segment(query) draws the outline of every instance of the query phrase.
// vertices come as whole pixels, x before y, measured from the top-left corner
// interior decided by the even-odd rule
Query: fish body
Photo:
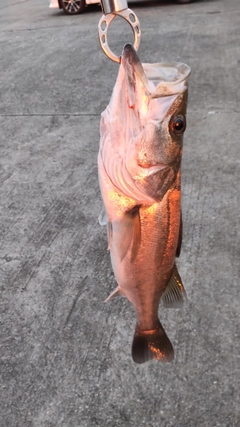
[[[158,308],[161,297],[166,307],[181,307],[185,292],[175,262],[175,257],[179,255],[181,244],[181,165],[183,133],[186,127],[187,81],[190,71],[187,65],[178,63],[168,64],[141,64],[136,52],[131,45],[125,45],[123,52],[118,76],[109,105],[102,114],[100,130],[101,135],[98,162],[100,188],[105,210],[99,222],[107,224],[109,247],[112,265],[118,286],[108,299],[117,294],[123,294],[133,305],[136,311],[137,323],[132,348],[132,357],[135,362],[142,363],[153,358],[167,362],[173,359],[174,354],[172,345],[158,319]]]

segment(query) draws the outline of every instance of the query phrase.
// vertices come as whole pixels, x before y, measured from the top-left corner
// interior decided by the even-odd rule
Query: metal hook
[[[141,38],[141,33],[140,24],[138,19],[136,15],[132,10],[127,8],[127,9],[112,12],[112,13],[103,14],[99,22],[98,27],[99,39],[101,47],[105,54],[112,60],[118,63],[121,61],[121,57],[114,54],[109,47],[108,43],[107,34],[109,26],[116,16],[119,16],[123,18],[128,22],[132,29],[134,36],[134,47],[136,51],[138,50]]]

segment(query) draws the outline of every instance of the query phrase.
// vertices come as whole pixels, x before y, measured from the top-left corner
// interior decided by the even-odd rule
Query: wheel
[[[66,14],[70,14],[73,15],[78,14],[83,12],[85,8],[85,0],[61,0],[61,4],[62,8]]]

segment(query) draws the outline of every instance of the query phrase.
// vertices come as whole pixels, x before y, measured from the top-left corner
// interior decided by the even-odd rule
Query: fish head
[[[149,119],[145,122],[141,131],[131,142],[128,146],[126,157],[126,162],[128,171],[133,178],[137,187],[156,200],[161,200],[164,196],[166,192],[175,182],[180,171],[183,143],[183,135],[186,128],[187,89],[184,93],[167,97],[150,100],[150,103],[159,103],[159,112],[165,102],[167,109],[163,117],[157,118],[157,117]]]
[[[183,136],[186,126],[187,92],[187,79],[190,73],[190,69],[187,65],[180,63],[168,63],[142,64],[135,50],[132,45],[128,44],[123,49],[118,77],[115,85],[110,103],[102,119],[102,135],[108,126],[109,141],[115,156],[111,156],[111,163],[114,164],[114,158],[121,159],[121,167],[111,178],[118,188],[124,192],[131,190],[131,194],[139,203],[159,200],[163,198],[165,193],[173,184],[179,172],[181,163]],[[121,179],[115,179],[120,173]]]
[[[126,168],[134,180],[137,187],[157,201],[161,199],[174,182],[180,169],[182,153],[183,135],[186,128],[187,90],[187,78],[190,73],[190,68],[184,64],[175,63],[141,64],[137,54],[131,45],[127,45],[123,52],[123,60],[125,64],[127,85],[127,104],[132,109],[131,119],[136,123],[126,150]]]

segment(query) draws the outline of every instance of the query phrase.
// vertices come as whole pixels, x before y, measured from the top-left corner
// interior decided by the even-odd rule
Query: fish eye
[[[173,132],[177,135],[182,135],[186,128],[186,120],[184,116],[182,115],[178,115],[174,117],[173,116],[170,122],[170,127]]]

